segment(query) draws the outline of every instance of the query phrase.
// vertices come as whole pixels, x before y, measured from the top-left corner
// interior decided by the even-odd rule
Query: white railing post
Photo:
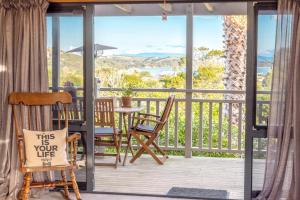
[[[191,158],[192,156],[192,95],[193,93],[191,92],[193,83],[192,81],[193,67],[193,4],[189,4],[187,5],[187,9],[186,40],[186,92],[185,113],[185,157],[187,158]]]

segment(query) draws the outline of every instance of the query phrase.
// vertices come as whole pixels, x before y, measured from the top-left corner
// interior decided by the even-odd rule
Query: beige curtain
[[[276,40],[275,61],[273,73],[272,98],[268,132],[268,148],[266,168],[265,181],[263,190],[257,199],[268,199],[273,200],[277,199],[300,200],[300,19],[300,2],[295,0],[279,0],[278,5],[277,33]]]
[[[8,191],[9,179],[11,160],[11,154],[13,149],[11,147],[12,137],[10,116],[11,114],[11,109],[7,105],[7,97],[10,91],[12,91],[13,85],[12,86],[13,65],[12,50],[13,42],[12,38],[13,28],[12,24],[13,18],[12,12],[8,12],[4,7],[3,2],[0,5],[0,92],[0,150],[1,154],[0,159],[0,199],[4,198],[4,197]]]
[[[11,108],[8,104],[7,99],[9,93],[13,91],[35,92],[48,91],[48,84],[47,61],[46,57],[47,53],[46,44],[46,20],[45,20],[48,3],[46,0],[0,0],[0,92],[0,150],[1,154],[0,159],[0,199],[7,197],[10,199],[15,199],[18,190],[20,186],[20,173],[18,172],[16,144],[13,130],[11,114]],[[44,174],[38,174],[34,179],[38,180],[46,178]]]

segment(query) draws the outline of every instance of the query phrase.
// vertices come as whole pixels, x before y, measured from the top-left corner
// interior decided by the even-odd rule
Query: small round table
[[[128,154],[128,148],[130,149],[132,156],[134,156],[134,152],[132,147],[131,144],[131,139],[129,129],[128,129],[131,123],[131,117],[132,113],[134,118],[135,113],[138,112],[142,111],[145,108],[141,107],[117,107],[113,110],[117,113],[121,113],[122,115],[123,120],[123,124],[127,139],[127,144],[125,152],[125,154],[123,162],[123,166],[125,166],[126,161]],[[127,117],[127,121],[126,119]]]

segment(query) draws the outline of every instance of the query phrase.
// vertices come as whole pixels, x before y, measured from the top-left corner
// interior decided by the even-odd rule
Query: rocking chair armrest
[[[76,140],[79,140],[81,138],[81,134],[79,133],[75,133],[67,137],[67,142],[72,142]]]

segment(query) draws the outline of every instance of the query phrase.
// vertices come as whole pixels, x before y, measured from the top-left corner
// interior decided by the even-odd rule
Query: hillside
[[[173,68],[178,66],[181,58],[179,57],[163,57],[165,58],[159,57],[147,57],[121,56],[107,56],[103,57],[98,57],[96,60],[95,64],[96,68],[99,67],[112,67],[120,69],[136,68],[151,67],[169,67]]]
[[[139,55],[140,54],[134,55],[123,55],[101,56],[95,59],[95,68],[97,69],[111,67],[118,69],[140,68],[147,67],[166,67],[175,68],[179,66],[181,61],[182,57],[181,55],[169,55],[165,53],[159,54],[161,53],[152,53],[147,55],[143,54]],[[62,51],[60,57],[61,63],[61,68],[66,70],[71,70],[79,72],[82,72],[82,68],[83,64],[82,56],[78,54],[66,53]],[[258,56],[258,67],[272,67],[273,60],[271,58],[263,56]],[[47,54],[50,59],[52,55],[51,49],[48,49]],[[51,66],[52,61],[48,58],[48,65]]]
[[[122,56],[105,56],[96,58],[95,63],[95,68],[107,67],[111,67],[119,69],[137,68],[148,67],[178,67],[181,57],[177,56],[173,57],[161,57],[157,56],[153,57],[140,56],[124,55]],[[78,54],[66,53],[61,50],[60,59],[61,68],[66,68],[71,69],[75,71],[82,71],[83,61],[82,56]],[[52,53],[51,49],[48,49],[47,54],[48,58],[52,58]],[[48,59],[48,65],[51,66],[51,59]]]

